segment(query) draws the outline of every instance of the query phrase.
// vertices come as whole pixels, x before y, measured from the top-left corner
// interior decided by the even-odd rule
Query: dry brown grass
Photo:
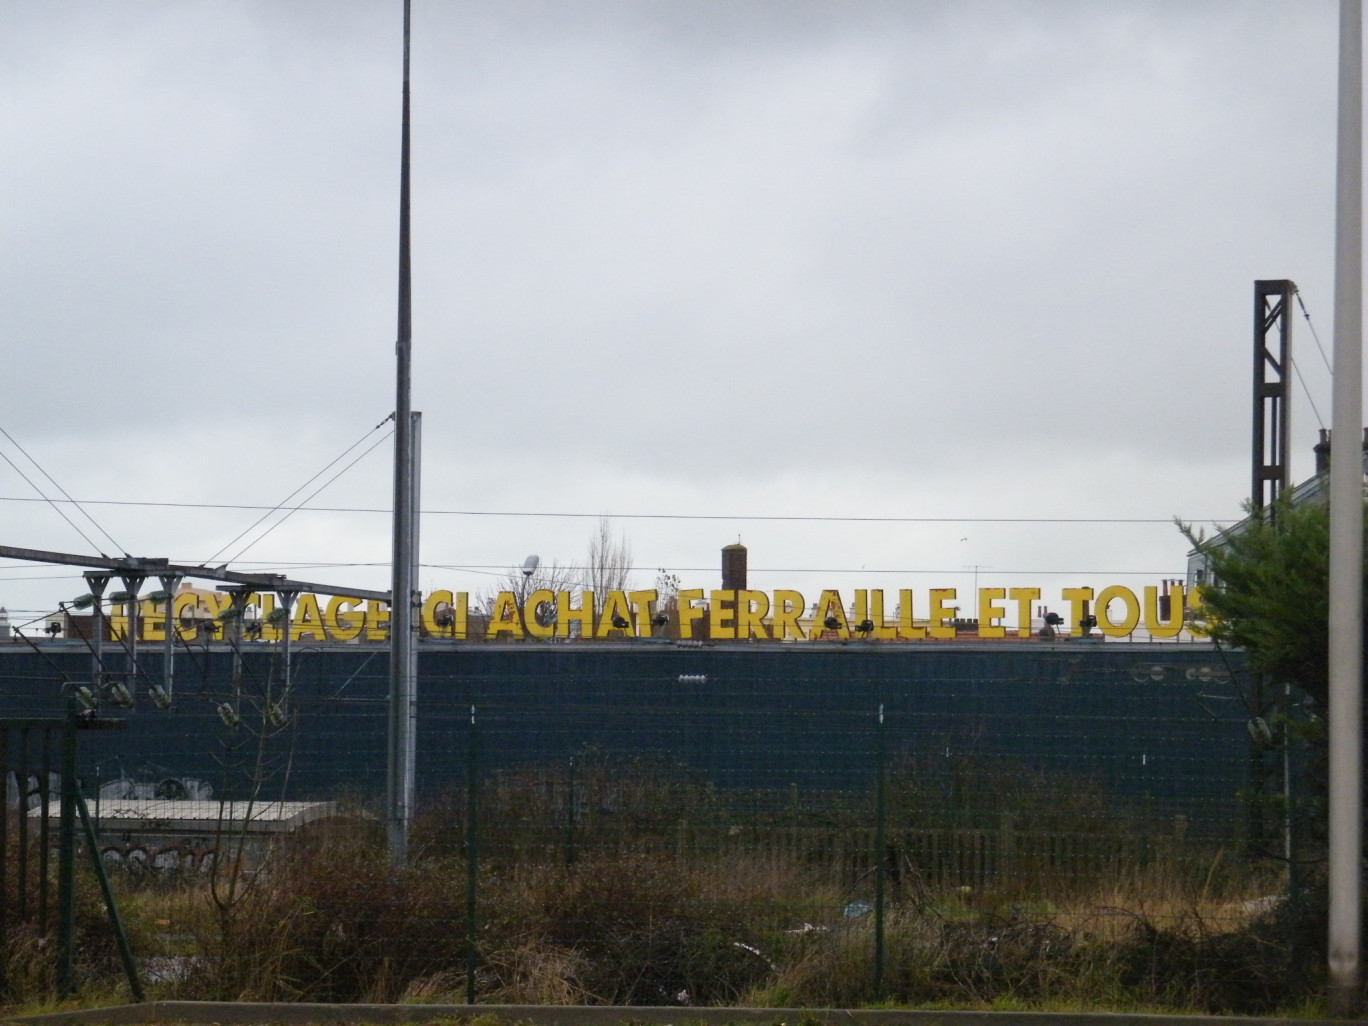
[[[1081,894],[1066,887],[1027,898],[1018,887],[920,891],[887,908],[884,992],[872,988],[873,917],[842,912],[855,894],[828,873],[792,861],[750,860],[739,854],[708,858],[582,853],[577,863],[530,861],[493,867],[481,877],[477,988],[480,1001],[499,1003],[673,1003],[684,990],[693,1004],[859,1005],[878,1000],[923,1004],[1192,1009],[1258,1010],[1270,988],[1222,961],[1250,953],[1220,939],[1242,936],[1265,908],[1247,903],[1272,892],[1268,877],[1225,867],[1225,856],[1153,864]],[[151,944],[191,959],[185,980],[162,986],[164,996],[270,1000],[464,1001],[464,864],[454,859],[431,860],[393,881],[381,850],[333,845],[280,857],[228,913],[214,907],[203,881],[194,878],[175,886],[125,886],[127,911],[141,954]]]
[[[872,900],[876,859],[856,802],[834,803],[823,812],[774,806],[748,817],[724,808],[716,794],[634,766],[624,774],[593,766],[580,769],[572,798],[566,781],[545,775],[499,776],[482,793],[476,989],[479,1001],[496,1003],[733,1004],[856,1006],[880,1000],[922,1005],[1262,1011],[1301,995],[1275,968],[1281,950],[1254,900],[1279,892],[1281,878],[1164,829],[1152,842],[1118,845],[1122,823],[1090,835],[1098,803],[1086,792],[1061,805],[1085,817],[1061,848],[1062,815],[1047,811],[1036,781],[1019,784],[1010,793],[1027,811],[1017,818],[974,795],[982,825],[946,829],[932,841],[985,843],[1010,834],[1012,859],[954,863],[914,843],[909,829],[889,831],[884,987],[873,989],[873,916],[858,909]],[[223,877],[124,878],[119,886],[137,954],[166,956],[179,968],[155,989],[164,997],[257,1000],[463,1002],[465,998],[465,879],[461,802],[454,800],[431,810],[414,834],[414,866],[396,878],[376,837],[323,835],[274,852],[261,873]],[[925,788],[903,799],[908,808],[932,800]]]

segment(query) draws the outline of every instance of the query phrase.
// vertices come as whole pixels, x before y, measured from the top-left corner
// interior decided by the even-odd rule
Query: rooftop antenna
[[[413,772],[416,702],[416,652],[413,635],[415,516],[413,477],[413,423],[411,403],[410,139],[410,0],[403,0],[403,65],[399,232],[398,313],[394,449],[393,543],[390,624],[390,686],[387,782],[387,839],[392,864],[396,869],[406,864],[414,785]]]

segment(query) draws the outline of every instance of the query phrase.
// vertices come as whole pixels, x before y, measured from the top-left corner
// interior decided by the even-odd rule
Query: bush
[[[926,906],[896,910],[886,920],[883,991],[876,994],[873,985],[873,925],[870,916],[812,935],[803,953],[782,970],[772,993],[764,996],[769,1002],[807,1006],[857,1007],[877,1000],[909,1004],[988,1005],[1008,999],[1023,1004],[1092,997],[1109,986],[1105,964],[1100,979],[1092,962],[1105,953],[1085,935],[1061,927],[1052,918],[1015,911],[957,916]]]
[[[453,961],[452,924],[463,916],[463,904],[455,898],[441,866],[429,863],[393,878],[383,848],[362,842],[331,841],[295,846],[272,861],[257,879],[243,879],[233,898],[220,889],[216,902],[204,910],[197,927],[202,953],[190,975],[175,988],[180,996],[224,1000],[297,1000],[331,1002],[396,1001],[413,979],[449,969]]]
[[[623,782],[605,766],[578,766],[574,782],[504,774],[482,792],[475,986],[484,1003],[863,1005],[874,1001],[961,1006],[1161,1007],[1171,1010],[1269,1011],[1309,994],[1319,964],[1288,939],[1324,914],[1311,903],[1285,903],[1265,921],[1251,922],[1237,899],[1272,893],[1278,882],[1224,858],[1195,860],[1199,846],[1172,831],[1151,846],[1144,860],[1097,859],[1086,874],[1039,855],[1020,819],[989,833],[1013,835],[1013,863],[979,861],[973,886],[946,886],[954,874],[922,872],[905,840],[890,830],[883,987],[873,988],[872,836],[849,798],[828,804],[828,826],[815,828],[802,807],[723,808],[717,794],[661,782],[649,772]],[[143,957],[158,943],[173,946],[178,979],[159,983],[163,997],[258,1000],[463,1002],[466,982],[466,879],[460,802],[435,807],[414,832],[412,867],[395,875],[378,832],[357,828],[292,840],[255,872],[225,859],[212,885],[202,876],[122,880],[136,952]],[[1036,831],[1067,825],[1051,817],[1034,780],[1001,789]],[[978,817],[1003,813],[986,792],[965,803]],[[1086,787],[1068,814],[1094,817]],[[968,769],[955,794],[969,795]]]
[[[772,971],[751,923],[751,908],[742,900],[709,889],[707,875],[687,870],[663,857],[637,856],[607,860],[584,860],[573,866],[523,872],[482,936],[492,973],[493,1000],[511,1000],[519,994],[544,992],[549,982],[536,976],[556,975],[550,991],[574,995],[590,1003],[650,1005],[686,1003],[713,1004],[733,1002]]]
[[[481,1000],[640,1004],[717,1003],[732,1001],[772,970],[754,942],[747,896],[709,894],[706,875],[693,873],[662,857],[581,861],[573,866],[526,865],[482,880],[477,977]],[[174,988],[178,996],[227,1000],[392,1001],[401,999],[463,1000],[465,961],[465,865],[449,859],[429,859],[394,877],[379,846],[335,842],[322,846],[302,846],[275,860],[257,881],[245,883],[235,900],[201,912],[199,931],[202,953],[188,978]]]

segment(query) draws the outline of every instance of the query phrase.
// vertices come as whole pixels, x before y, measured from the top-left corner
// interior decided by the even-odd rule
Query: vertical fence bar
[[[45,936],[48,928],[50,829],[49,805],[51,800],[50,786],[52,730],[44,727],[41,740],[39,796],[43,813],[39,825],[38,879],[39,934]]]
[[[28,890],[28,852],[29,830],[28,804],[29,788],[29,749],[30,731],[28,726],[20,729],[18,758],[16,767],[17,803],[17,836],[16,873],[18,888],[17,902],[18,920],[27,921],[29,913]]]
[[[881,702],[878,709],[876,736],[875,827],[874,849],[875,867],[874,948],[873,984],[874,996],[876,1000],[882,996],[884,967],[884,918],[886,863],[886,785],[886,750],[884,706]]]
[[[9,730],[0,724],[0,997],[7,997],[8,990],[6,964],[6,957],[9,922],[8,876],[9,834],[8,826],[10,811],[8,796],[9,771]]]
[[[75,816],[77,720],[76,702],[74,698],[69,700],[67,719],[63,734],[61,782],[61,817],[59,831],[59,847],[57,985],[59,996],[63,998],[69,997],[73,991],[74,893]]]
[[[472,1005],[476,1003],[476,921],[478,874],[477,855],[477,824],[478,770],[476,708],[471,705],[467,746],[466,856],[467,870],[466,907],[466,1003]]]
[[[7,994],[8,970],[4,941],[15,922],[34,924],[40,947],[46,943],[51,912],[50,899],[51,817],[54,797],[51,781],[55,759],[60,768],[58,854],[55,962],[55,981],[59,997],[68,998],[74,991],[76,813],[86,816],[77,778],[78,732],[83,729],[122,727],[124,721],[104,720],[82,721],[75,697],[69,699],[65,718],[0,720],[0,821],[0,994]],[[106,899],[116,933],[123,932],[111,891],[106,887]],[[37,767],[30,766],[32,732],[40,731]],[[99,872],[102,868],[92,827],[87,838]],[[40,849],[36,858],[29,858],[28,847],[35,840]],[[9,801],[9,781],[15,780],[15,804]],[[36,833],[30,828],[31,811],[39,817]],[[60,733],[60,753],[54,755],[53,748]],[[29,798],[37,797],[33,810],[28,809]],[[11,829],[10,816],[16,815],[17,827]]]
[[[1248,791],[1246,799],[1246,823],[1245,854],[1250,860],[1267,856],[1265,814],[1267,774],[1263,742],[1251,732],[1248,759]],[[1254,717],[1263,717],[1266,713],[1266,693],[1267,681],[1263,673],[1250,673],[1250,684],[1251,730],[1256,724]]]
[[[83,829],[85,840],[94,863],[94,867],[116,941],[121,960],[132,995],[138,1003],[146,1000],[136,969],[128,939],[100,853],[97,837],[85,801],[78,788],[74,788],[73,793]]]
[[[575,760],[573,754],[569,759],[567,777],[566,837],[565,842],[565,863],[567,867],[573,866],[576,859],[576,793]]]
[[[1291,785],[1291,768],[1290,757],[1291,735],[1289,728],[1291,712],[1291,684],[1285,682],[1283,686],[1279,711],[1279,734],[1281,745],[1281,765],[1283,808],[1282,813],[1283,853],[1290,872],[1293,865],[1293,799]]]

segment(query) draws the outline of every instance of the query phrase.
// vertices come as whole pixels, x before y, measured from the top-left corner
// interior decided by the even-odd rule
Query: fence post
[[[18,900],[18,916],[21,921],[27,921],[29,914],[29,866],[28,862],[29,842],[29,818],[28,814],[29,781],[30,727],[25,726],[20,729],[19,754],[18,763],[19,769],[16,773],[16,783],[18,788],[20,813],[17,824],[17,834],[18,846],[16,864],[16,874],[20,884]],[[49,812],[45,808],[44,817]]]
[[[9,730],[0,722],[0,944],[8,935],[8,855],[9,849],[8,826],[9,816],[8,785],[10,774],[8,748]],[[0,946],[0,999],[4,999],[8,993],[7,974],[7,951]],[[19,809],[23,809],[23,801],[19,799]],[[20,789],[16,786],[17,795],[21,793]]]
[[[76,788],[77,703],[74,697],[68,700],[67,715],[63,731],[63,742],[61,758],[61,789],[59,843],[57,987],[59,996],[65,1000],[73,991],[73,951],[75,927],[74,895]],[[43,808],[43,817],[49,816],[49,809]]]
[[[47,936],[49,921],[49,873],[50,851],[50,826],[48,812],[52,796],[50,787],[51,765],[51,730],[43,730],[41,735],[39,793],[43,814],[39,827],[39,894],[39,934]]]
[[[885,772],[886,750],[884,726],[884,707],[881,703],[878,708],[876,735],[875,837],[874,842],[875,874],[874,944],[873,990],[876,1001],[882,996],[884,963],[884,911],[886,864],[885,839],[886,813]]]
[[[146,1000],[136,969],[128,939],[101,856],[97,836],[91,821],[85,801],[79,790],[74,790],[75,803],[80,816],[86,842],[93,861],[94,868],[108,912],[120,956],[132,996],[140,1003]]]
[[[1004,883],[1013,881],[1015,870],[1015,817],[1011,811],[1003,811],[1000,816],[997,864],[994,868],[998,879]]]
[[[466,1004],[471,1005],[476,1004],[476,910],[478,878],[477,853],[477,823],[478,771],[476,716],[476,707],[471,705],[468,733],[468,744],[466,827],[466,852],[467,874],[466,901]]]
[[[564,860],[567,867],[573,866],[576,859],[576,798],[575,757],[571,755],[568,762],[567,783],[567,796],[566,829]]]

